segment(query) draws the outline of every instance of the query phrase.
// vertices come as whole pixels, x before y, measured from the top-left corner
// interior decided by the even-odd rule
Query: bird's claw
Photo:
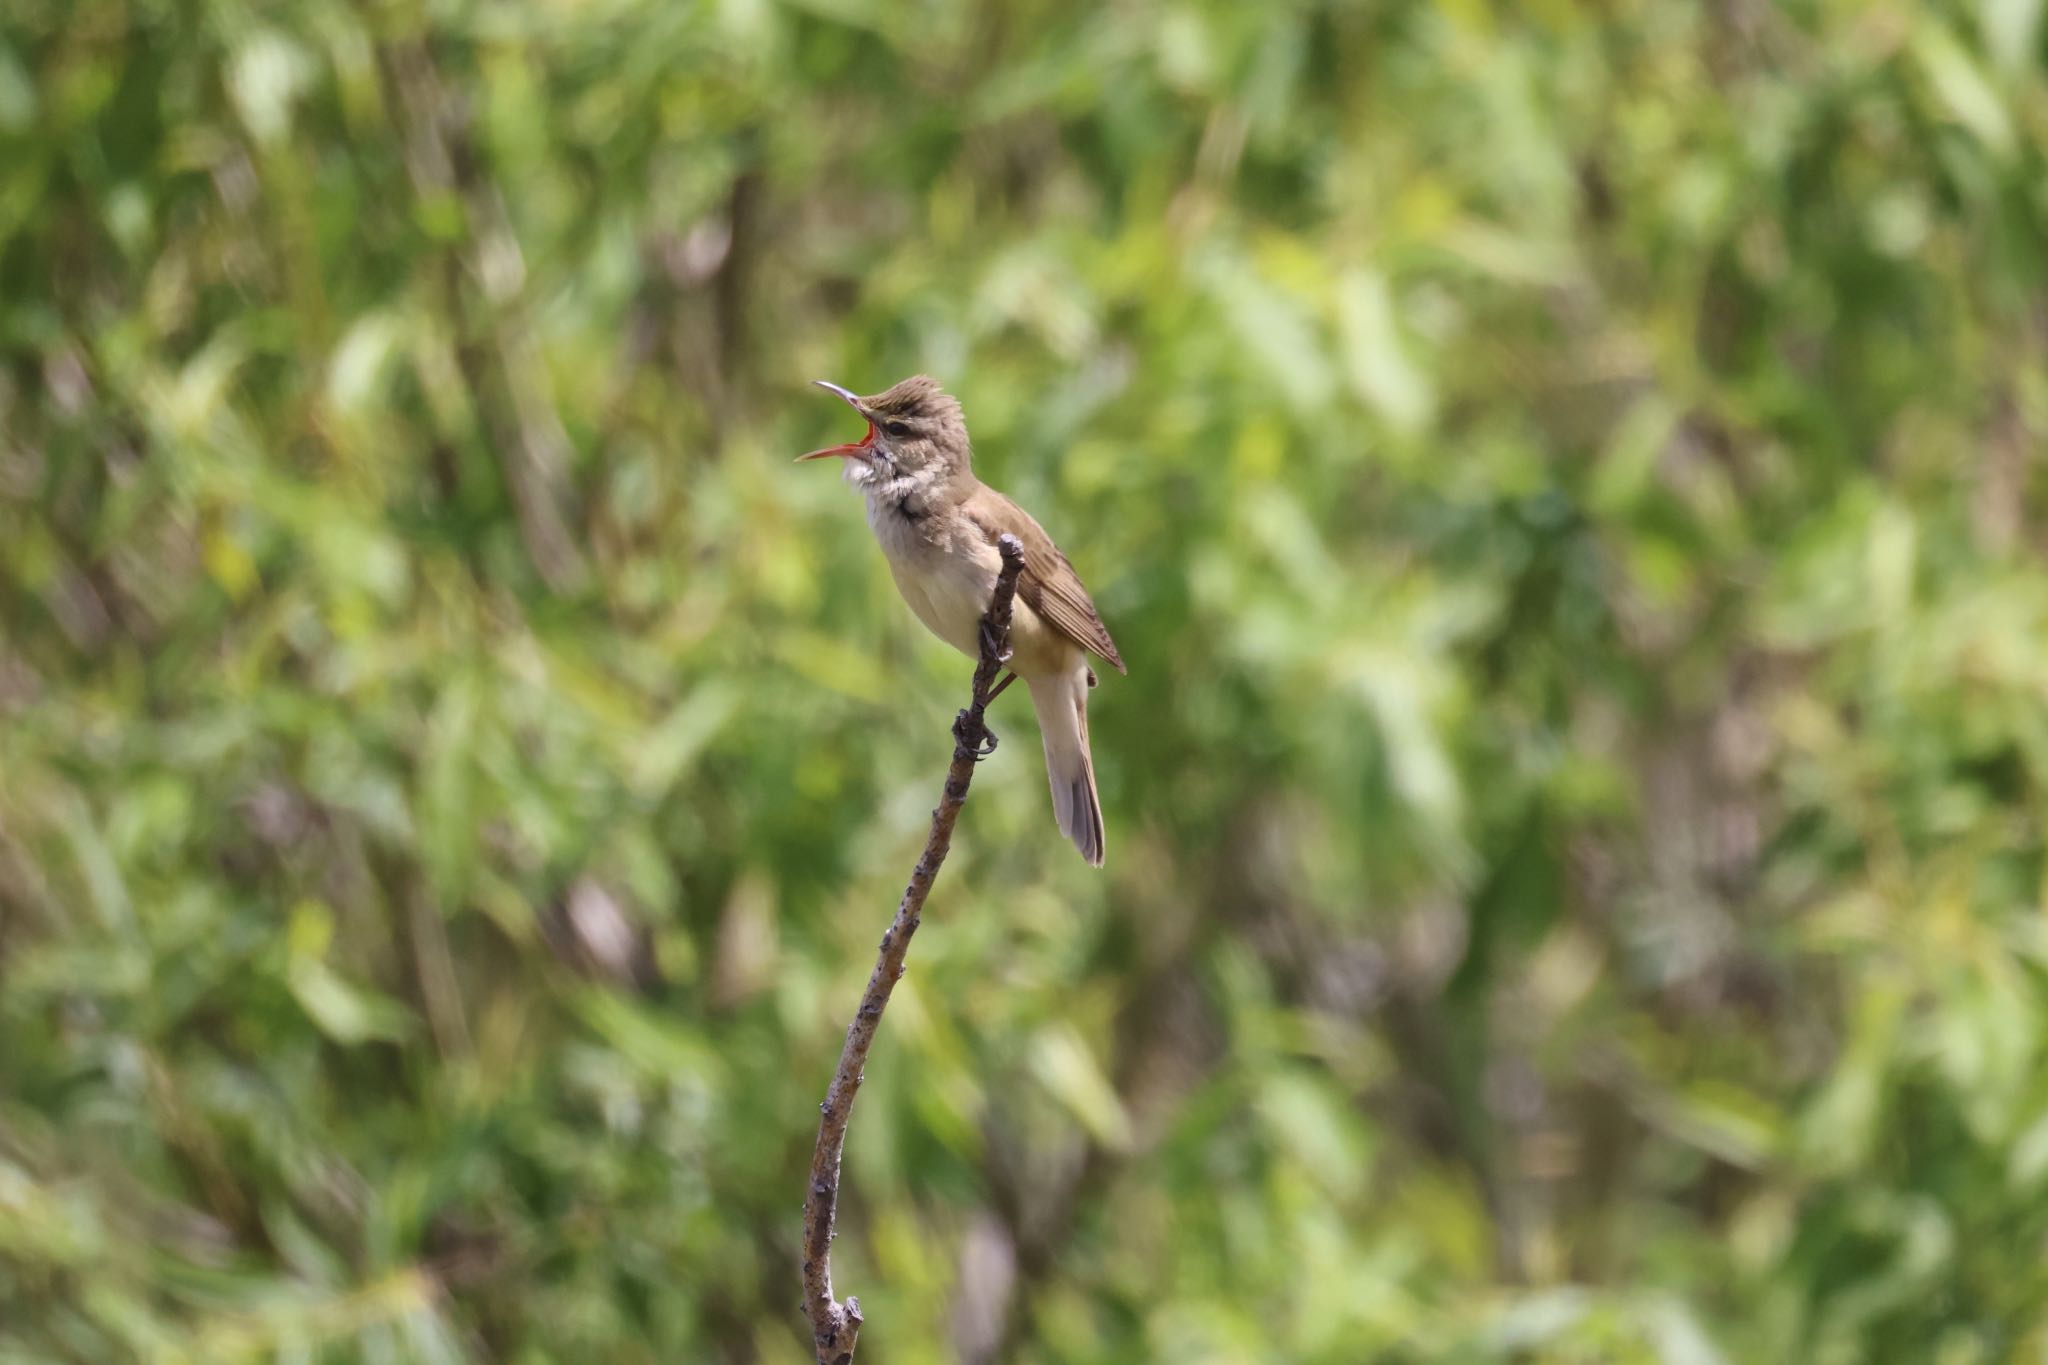
[[[980,743],[970,739],[968,731],[970,713],[963,709],[957,715],[953,730],[957,745],[969,751],[974,761],[978,763],[992,755],[998,747],[998,736],[984,725],[980,726]]]

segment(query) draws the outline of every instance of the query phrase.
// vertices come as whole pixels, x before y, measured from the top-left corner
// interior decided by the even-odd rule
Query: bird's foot
[[[979,625],[979,646],[982,657],[994,657],[998,663],[1007,663],[1011,657],[1011,651],[1007,646],[1007,641],[998,639],[988,620],[984,617]]]
[[[970,736],[970,711],[962,710],[957,714],[953,729],[957,749],[967,750],[975,762],[981,762],[993,754],[998,746],[998,736],[983,724],[978,726],[979,736]]]

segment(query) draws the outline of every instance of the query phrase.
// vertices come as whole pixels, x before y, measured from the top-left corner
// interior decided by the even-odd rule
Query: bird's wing
[[[1002,494],[982,484],[967,501],[967,514],[991,545],[1005,532],[1016,535],[1024,547],[1024,567],[1018,578],[1017,594],[1044,620],[1077,645],[1101,657],[1122,674],[1128,671],[1076,570],[1038,523],[1026,512]]]

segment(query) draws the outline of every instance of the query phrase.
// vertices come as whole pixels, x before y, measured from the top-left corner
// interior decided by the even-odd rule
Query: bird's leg
[[[1008,687],[1017,680],[1017,673],[1007,671],[1004,677],[997,682],[988,695],[986,704],[992,704],[997,697]]]

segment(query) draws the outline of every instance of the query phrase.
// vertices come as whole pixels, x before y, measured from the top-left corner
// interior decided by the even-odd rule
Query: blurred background
[[[836,1268],[877,1362],[2000,1362],[2048,1354],[2048,486],[2048,44],[2041,2],[1126,0],[1100,5],[648,0],[10,0],[0,21],[0,1361],[802,1362],[796,1234],[819,1099],[936,796],[969,671],[900,605],[850,491],[794,454],[859,433],[813,377],[869,392],[923,369],[963,399],[985,477],[1035,511],[1080,567],[1131,666],[1092,698],[1110,863],[1094,875],[1056,834],[1028,708],[1008,698],[854,1116]]]

